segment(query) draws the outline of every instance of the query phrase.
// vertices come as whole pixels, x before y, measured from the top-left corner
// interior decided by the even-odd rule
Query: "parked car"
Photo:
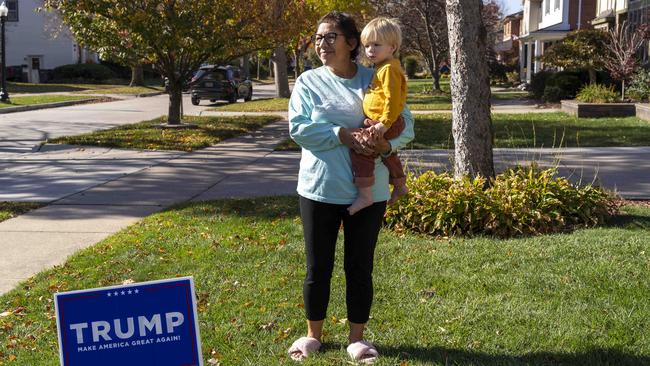
[[[191,101],[193,105],[198,105],[201,100],[209,100],[212,102],[219,100],[224,100],[233,103],[242,97],[246,102],[252,99],[253,90],[252,83],[249,79],[245,78],[237,67],[233,66],[220,66],[208,65],[200,68],[190,83]]]

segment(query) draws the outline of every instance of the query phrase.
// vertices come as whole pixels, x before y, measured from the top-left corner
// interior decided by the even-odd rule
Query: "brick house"
[[[506,64],[513,60],[517,60],[519,56],[519,38],[521,25],[521,21],[523,17],[523,11],[522,11],[505,16],[502,23],[503,25],[503,33],[502,38],[498,44],[494,47],[497,54],[497,60]]]
[[[520,73],[522,81],[530,82],[533,74],[543,69],[543,64],[535,59],[543,54],[545,49],[554,43],[563,39],[570,31],[592,27],[591,21],[596,17],[596,0],[523,0],[523,15],[521,33],[519,37],[520,46]]]

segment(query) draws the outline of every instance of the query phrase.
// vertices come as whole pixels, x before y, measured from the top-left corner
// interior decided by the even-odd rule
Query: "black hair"
[[[323,16],[319,21],[318,25],[325,23],[331,24],[340,29],[343,33],[346,39],[346,42],[351,45],[350,40],[356,40],[356,47],[351,52],[351,59],[354,60],[358,57],[359,49],[361,43],[360,36],[356,23],[353,17],[346,13],[338,11],[331,11]]]

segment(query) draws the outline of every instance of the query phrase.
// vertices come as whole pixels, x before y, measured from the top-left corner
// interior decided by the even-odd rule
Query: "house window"
[[[6,0],[6,5],[8,9],[8,12],[7,21],[16,22],[19,20],[18,17],[18,0]]]
[[[559,10],[560,8],[560,0],[554,0],[554,10]]]
[[[544,1],[545,3],[545,14],[549,14],[550,12],[550,4],[551,0],[546,0]]]

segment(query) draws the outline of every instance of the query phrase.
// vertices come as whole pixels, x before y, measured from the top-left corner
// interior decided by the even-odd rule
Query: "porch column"
[[[532,59],[532,54],[531,49],[533,44],[532,42],[528,42],[526,43],[527,47],[526,68],[526,83],[530,83],[532,79],[532,68],[533,64]]]
[[[543,42],[539,40],[535,40],[535,59],[534,63],[535,65],[534,70],[535,68],[535,73],[541,71],[541,62],[537,60],[537,57],[541,56],[543,53]]]
[[[525,63],[526,61],[523,56],[524,56],[526,47],[524,42],[520,40],[518,43],[519,49],[519,66],[520,70],[519,71],[520,81],[525,81],[525,77],[524,73],[525,67]]]

